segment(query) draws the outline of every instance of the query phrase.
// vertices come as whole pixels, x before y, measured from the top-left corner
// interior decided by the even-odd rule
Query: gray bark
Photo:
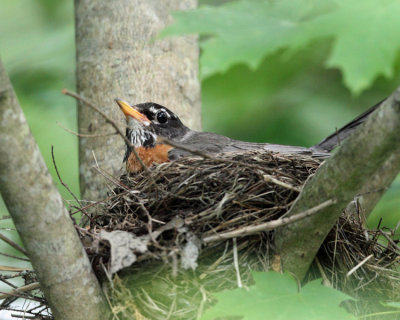
[[[36,143],[31,133],[7,75],[0,60],[0,133],[1,137],[0,152],[0,190],[5,202],[23,242],[49,304],[56,319],[108,319],[110,314],[99,284],[92,271],[91,266],[60,195],[50,175]]]
[[[184,10],[195,8],[197,0],[75,0],[77,63],[77,87],[78,93],[93,102],[109,116],[121,123],[122,128],[125,124],[124,117],[112,99],[119,97],[133,104],[152,101],[170,108],[179,115],[189,127],[200,130],[200,88],[198,80],[198,52],[197,37],[189,36],[156,40],[157,35],[171,20],[169,14],[170,10]],[[121,171],[124,148],[124,142],[119,136],[107,136],[109,137],[80,138],[80,184],[83,198],[89,200],[100,200],[106,191],[104,178],[90,169],[95,165],[94,154],[101,169],[118,177]],[[80,105],[78,111],[79,131],[83,133],[102,133],[112,131],[102,118],[84,105]]]
[[[323,241],[344,209],[354,197],[366,191],[366,185],[372,186],[372,191],[378,185],[384,186],[394,179],[400,169],[400,88],[390,97],[383,104],[354,134],[344,141],[342,145],[333,156],[326,160],[313,177],[307,182],[298,198],[288,214],[290,216],[315,206],[329,199],[337,200],[335,204],[315,215],[277,230],[275,239],[277,252],[280,256],[283,269],[296,275],[299,279],[303,278]],[[386,168],[390,168],[383,175],[382,171]]]
[[[400,152],[392,154],[383,164],[370,178],[368,182],[361,191],[360,195],[357,199],[361,206],[365,219],[369,216],[385,192],[389,187],[392,183],[398,173],[398,165],[400,162]]]

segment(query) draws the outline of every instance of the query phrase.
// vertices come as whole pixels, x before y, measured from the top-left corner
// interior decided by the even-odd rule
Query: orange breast
[[[137,147],[135,149],[142,161],[147,167],[151,166],[154,163],[163,163],[169,161],[168,156],[168,151],[173,148],[169,145],[163,144],[158,144],[152,148]],[[140,163],[137,159],[133,151],[129,156],[126,164],[126,168],[128,172],[137,172],[143,170],[143,169]]]

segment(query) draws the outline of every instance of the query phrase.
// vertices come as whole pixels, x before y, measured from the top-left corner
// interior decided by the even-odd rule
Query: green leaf
[[[243,62],[254,68],[258,67],[264,56],[292,43],[297,33],[300,21],[313,7],[313,1],[305,0],[282,0],[278,2],[266,1],[245,1],[231,2],[219,7],[204,6],[196,10],[173,13],[175,23],[162,32],[162,36],[196,33],[210,36],[200,43],[203,50],[201,58],[202,72],[203,78],[215,73],[225,71],[234,64]]]
[[[323,286],[320,280],[314,280],[303,287],[299,293],[296,281],[291,276],[286,274],[282,275],[275,272],[256,272],[252,274],[256,284],[248,289],[240,288],[215,294],[215,296],[218,300],[217,304],[205,312],[201,320],[214,319],[220,317],[225,317],[240,316],[245,320],[263,320],[267,319],[282,320],[304,319],[311,320],[329,320],[356,319],[355,317],[339,306],[341,302],[352,298],[342,292]]]
[[[290,52],[297,51],[316,39],[326,38],[333,39],[333,45],[326,63],[327,67],[338,67],[343,71],[345,85],[356,94],[369,87],[377,76],[382,75],[389,77],[393,76],[393,69],[396,55],[400,48],[400,18],[400,2],[396,0],[293,0],[265,1],[232,1],[219,7],[205,6],[195,10],[173,13],[175,23],[165,29],[161,35],[166,36],[197,33],[204,36],[200,44],[202,49],[201,62],[202,77],[205,77],[228,70],[233,64],[244,63],[253,69],[258,67],[263,58],[279,50],[285,49]]]
[[[310,21],[308,27],[314,31],[314,36],[334,36],[334,43],[331,54],[327,62],[328,67],[337,67],[341,69],[344,75],[344,82],[356,95],[367,88],[377,76],[382,75],[389,77],[393,77],[393,68],[396,56],[400,48],[400,2],[395,0],[369,0],[361,1],[337,0],[338,10]]]

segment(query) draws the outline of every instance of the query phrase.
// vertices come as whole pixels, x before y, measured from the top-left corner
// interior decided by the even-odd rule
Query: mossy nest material
[[[194,319],[209,305],[213,303],[212,293],[224,289],[237,287],[237,270],[244,284],[251,284],[251,270],[269,270],[273,264],[273,231],[239,237],[235,240],[218,240],[205,243],[204,239],[212,235],[254,226],[277,219],[286,213],[298,195],[302,186],[321,164],[321,160],[302,155],[288,155],[252,152],[240,154],[225,154],[218,159],[183,158],[176,161],[155,166],[135,175],[123,176],[114,182],[116,186],[97,214],[90,218],[89,229],[78,228],[98,276],[104,279],[106,274],[118,272],[122,279],[114,281],[112,299],[115,313],[127,318],[134,313],[138,319],[143,316],[153,319]],[[318,253],[315,266],[309,274],[308,278],[323,277],[326,282],[357,297],[384,291],[392,299],[398,294],[400,274],[392,269],[399,260],[396,245],[390,242],[384,246],[377,241],[379,234],[391,235],[381,230],[366,231],[360,214],[356,216],[343,213]],[[349,277],[346,273],[371,254],[372,256]],[[236,269],[233,264],[235,251],[238,257]],[[118,241],[109,235],[118,235]],[[357,314],[358,305],[353,308]],[[120,256],[116,261],[113,256]]]

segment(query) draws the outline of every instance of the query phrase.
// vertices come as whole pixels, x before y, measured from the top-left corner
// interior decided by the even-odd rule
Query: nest
[[[240,154],[227,154],[218,159],[185,158],[153,167],[136,175],[120,177],[99,215],[91,217],[88,231],[82,231],[82,236],[89,239],[87,250],[99,277],[108,278],[118,271],[123,280],[116,277],[113,283],[112,300],[118,314],[127,316],[133,314],[154,319],[196,319],[207,306],[214,303],[212,293],[223,289],[236,288],[239,274],[243,283],[249,286],[252,282],[251,270],[268,270],[273,268],[273,232],[251,232],[252,228],[281,217],[287,212],[300,192],[302,185],[319,167],[321,160],[306,156],[251,152]],[[364,297],[379,292],[380,299],[395,299],[398,291],[400,276],[392,267],[398,262],[398,248],[394,242],[383,245],[378,242],[379,234],[389,238],[394,236],[387,230],[365,230],[361,212],[349,215],[345,211],[326,239],[307,277],[311,279],[322,276],[326,283],[349,293],[355,297]],[[379,310],[379,306],[370,303],[360,306],[360,302],[348,307],[357,314],[370,310]],[[236,239],[223,239],[219,236],[233,232],[241,235]],[[352,277],[346,276],[349,271],[367,257],[369,261],[352,271]],[[129,246],[128,252],[119,249]]]
[[[120,235],[117,231],[130,232],[141,243],[148,247],[144,250],[136,250],[134,259],[141,261],[149,259],[168,260],[172,252],[186,267],[196,268],[196,261],[187,261],[192,258],[187,256],[188,245],[194,250],[200,249],[201,245],[208,242],[221,242],[212,240],[217,235],[253,227],[278,218],[286,212],[296,198],[303,183],[319,167],[319,161],[309,157],[304,158],[276,155],[269,153],[247,153],[227,155],[219,160],[211,159],[187,158],[159,165],[151,170],[130,176],[122,176],[109,200],[99,214],[91,219],[89,231],[94,235],[109,232]],[[113,260],[108,268],[113,273],[120,269]],[[104,261],[109,253],[101,257]],[[94,251],[99,252],[97,246]]]
[[[185,158],[155,166],[135,175],[109,179],[113,184],[109,195],[86,220],[87,226],[76,226],[97,275],[108,288],[113,312],[122,319],[161,319],[197,319],[206,308],[214,303],[213,293],[226,289],[236,288],[239,280],[245,285],[252,285],[251,271],[277,269],[273,251],[273,230],[264,232],[252,232],[256,227],[282,217],[290,208],[305,182],[320,166],[321,160],[306,156],[251,152],[240,154],[226,154],[217,159],[211,158]],[[366,230],[361,209],[356,214],[344,212],[322,245],[305,281],[322,277],[325,283],[362,300],[348,303],[346,307],[356,315],[380,311],[379,300],[399,301],[400,274],[395,267],[399,263],[398,246],[394,238],[394,231],[384,229]],[[241,235],[236,238],[224,239],[220,236],[231,232]],[[371,301],[364,298],[373,295],[375,299]],[[388,239],[383,245],[382,238]]]
[[[118,187],[113,190],[114,199],[110,200],[101,215],[92,220],[91,229],[98,227],[108,231],[123,230],[139,236],[163,227],[174,218],[181,218],[185,225],[201,238],[249,226],[253,226],[279,217],[286,212],[296,198],[305,180],[314,173],[320,164],[318,160],[308,157],[274,155],[270,153],[247,153],[238,155],[228,155],[219,161],[212,159],[187,158],[157,166],[154,170],[130,176],[122,176]]]

